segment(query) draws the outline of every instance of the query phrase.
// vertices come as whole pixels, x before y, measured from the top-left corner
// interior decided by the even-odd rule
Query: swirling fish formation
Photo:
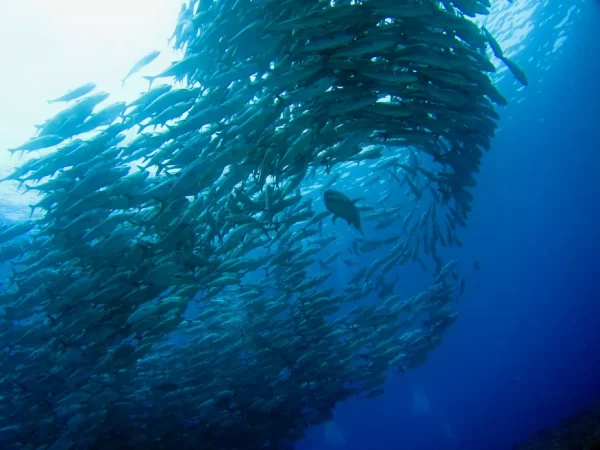
[[[489,149],[498,117],[494,105],[507,103],[488,78],[495,69],[485,52],[488,44],[500,51],[490,34],[478,28],[469,17],[488,12],[486,0],[375,0],[353,1],[287,0],[191,0],[182,6],[171,42],[184,55],[161,73],[147,77],[151,88],[133,102],[98,106],[110,96],[88,83],[50,101],[68,103],[58,115],[37,126],[37,135],[11,152],[54,151],[29,159],[6,178],[40,194],[29,220],[0,228],[0,257],[13,271],[0,296],[3,311],[0,333],[4,349],[0,357],[0,442],[3,449],[290,449],[310,425],[329,421],[335,404],[354,395],[369,398],[381,395],[389,369],[404,371],[423,363],[457,317],[455,300],[465,288],[456,271],[458,261],[442,262],[441,248],[461,244],[456,230],[466,225],[482,154]],[[399,294],[403,265],[414,261],[433,274],[430,285],[411,295]],[[357,266],[343,287],[331,277],[347,266]],[[132,76],[157,56],[156,51],[141,59],[125,78]],[[345,226],[344,219],[363,233]]]

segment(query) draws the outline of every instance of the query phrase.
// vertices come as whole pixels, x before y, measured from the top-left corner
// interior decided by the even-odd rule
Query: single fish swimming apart
[[[326,209],[333,214],[333,223],[339,217],[347,221],[348,224],[353,226],[363,234],[361,225],[360,213],[355,203],[362,199],[360,198],[352,200],[343,193],[335,190],[328,189],[324,193],[324,198]]]
[[[122,81],[122,87],[129,77],[137,72],[152,62],[160,55],[160,51],[155,50],[149,53],[136,62],[130,70]]]

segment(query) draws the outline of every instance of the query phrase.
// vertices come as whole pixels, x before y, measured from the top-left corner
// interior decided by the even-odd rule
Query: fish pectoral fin
[[[364,198],[361,197],[357,198],[353,200],[352,199],[352,203],[356,204],[358,202],[362,200],[367,200]]]
[[[335,225],[335,222],[338,217],[337,215],[336,217],[335,213],[332,218],[332,221]]]

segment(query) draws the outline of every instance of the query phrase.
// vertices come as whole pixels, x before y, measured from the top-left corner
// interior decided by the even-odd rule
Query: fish
[[[55,135],[46,135],[32,138],[27,142],[17,147],[9,149],[7,150],[12,154],[18,151],[31,151],[43,149],[57,145],[64,141],[64,137]]]
[[[154,50],[144,56],[137,61],[122,80],[122,86],[123,88],[128,78],[134,74],[151,63],[160,55],[160,51]]]
[[[345,220],[350,225],[351,225],[363,234],[361,225],[360,214],[355,204],[363,198],[352,200],[343,193],[339,191],[329,189],[324,192],[324,200],[327,210],[333,214],[332,220],[335,224],[335,220],[339,217]]]
[[[30,219],[0,224],[0,259],[8,270],[0,290],[0,334],[5,350],[0,362],[0,410],[11,412],[0,418],[0,446],[58,449],[87,448],[179,448],[189,442],[208,448],[292,446],[311,426],[329,421],[337,404],[352,397],[373,398],[383,395],[389,368],[404,373],[424,363],[460,315],[456,302],[468,289],[459,260],[447,261],[444,254],[460,255],[460,240],[476,204],[474,187],[500,120],[495,105],[509,102],[494,84],[492,39],[469,16],[487,12],[488,1],[424,2],[333,2],[322,5],[268,0],[207,2],[192,0],[182,4],[169,45],[182,56],[144,77],[151,86],[130,101],[103,105],[110,93],[73,90],[56,101],[73,101],[35,127],[30,139],[12,151],[30,152],[1,181],[33,194]],[[155,51],[138,60],[121,83],[159,57]],[[434,276],[405,282],[402,274],[418,266]],[[351,237],[336,230],[339,217],[361,233]],[[365,237],[362,220],[371,221],[375,234]],[[169,84],[151,85],[160,78],[170,78]],[[357,192],[365,202],[348,197]]]
[[[502,56],[498,58],[503,61],[503,62],[509,69],[514,76],[520,84],[526,87],[529,83],[525,72],[515,63],[507,57]]]
[[[492,50],[494,55],[498,58],[503,58],[504,54],[502,49],[499,44],[489,31],[484,27],[481,28],[484,33]]]
[[[89,82],[77,87],[72,89],[63,95],[52,100],[48,100],[47,103],[50,104],[60,102],[68,102],[79,98],[91,92],[96,88],[96,83]]]

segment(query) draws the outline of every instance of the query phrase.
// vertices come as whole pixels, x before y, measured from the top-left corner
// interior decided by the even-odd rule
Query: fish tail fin
[[[265,235],[269,240],[271,243],[272,241],[272,239],[268,233],[268,231],[264,225],[260,224],[260,226],[262,230]]]
[[[166,208],[167,204],[166,200],[155,196],[153,196],[152,199],[156,201],[160,204],[160,208],[158,214],[162,213]]]
[[[13,262],[9,261],[10,270],[10,274],[8,278],[9,283],[12,284],[16,284],[20,289],[20,284],[18,280],[16,279],[18,275],[18,274],[16,270],[16,266]]]
[[[11,277],[13,277],[17,275],[16,263],[14,261],[10,260],[6,262],[10,267]]]
[[[18,189],[22,189],[24,185],[25,181],[25,180],[22,179],[17,177],[16,179],[15,177],[15,181],[18,181],[19,183]],[[27,192],[33,188],[26,185],[25,186],[25,192]]]
[[[151,89],[153,82],[155,78],[156,77],[150,76],[144,76],[142,77],[148,81],[149,81],[149,88],[147,89]]]

